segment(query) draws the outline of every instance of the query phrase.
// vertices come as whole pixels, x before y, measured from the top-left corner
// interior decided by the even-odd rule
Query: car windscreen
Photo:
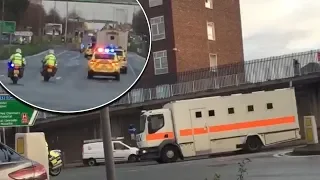
[[[95,54],[95,59],[102,59],[115,60],[115,55],[111,54]]]

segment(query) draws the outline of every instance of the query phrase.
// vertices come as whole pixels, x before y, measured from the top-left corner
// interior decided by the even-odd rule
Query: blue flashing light
[[[8,68],[14,68],[14,64],[12,62],[8,62]]]

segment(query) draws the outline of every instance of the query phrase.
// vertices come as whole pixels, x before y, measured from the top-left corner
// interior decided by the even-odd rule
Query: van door
[[[114,152],[113,150],[114,160],[118,162],[123,161],[127,161],[129,156],[131,152],[129,147],[125,146],[123,143],[119,142],[113,142]]]
[[[205,108],[201,108],[197,109],[191,109],[190,112],[191,122],[193,130],[194,148],[195,146],[196,155],[201,155],[210,154],[211,152],[210,144],[209,131],[207,124],[208,113]]]

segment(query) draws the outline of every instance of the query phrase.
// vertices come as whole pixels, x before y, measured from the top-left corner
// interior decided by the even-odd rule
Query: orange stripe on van
[[[174,137],[174,133],[172,132],[161,132],[159,133],[149,134],[146,136],[146,140],[149,141],[155,140],[168,139],[173,139]],[[166,139],[165,136],[168,135],[168,136]]]
[[[267,126],[285,124],[290,123],[294,123],[295,121],[295,117],[293,116],[288,116],[290,117],[285,117],[269,119],[259,120],[245,122],[239,123],[229,124],[214,126],[207,127],[209,128],[209,132],[207,129],[203,128],[186,129],[180,130],[180,136],[186,136],[204,134],[210,132],[219,132],[235,130],[253,128]]]

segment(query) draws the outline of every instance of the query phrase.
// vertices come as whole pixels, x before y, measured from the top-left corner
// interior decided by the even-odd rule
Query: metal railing
[[[119,106],[128,104],[141,103],[154,100],[165,99],[179,95],[184,95],[204,91],[217,89],[225,87],[236,86],[244,84],[249,84],[293,77],[298,75],[302,76],[311,73],[320,72],[320,64],[317,62],[320,57],[320,50],[310,51],[290,54],[286,55],[267,58],[249,61],[243,63],[225,66],[221,68],[211,69],[205,69],[194,71],[188,75],[188,73],[184,73],[184,78],[179,79],[194,79],[191,81],[179,82],[175,84],[168,84],[159,86],[155,88],[141,89],[134,89],[132,90],[116,102],[111,105],[114,106]],[[50,115],[46,113],[42,113],[38,118],[48,118],[56,115]],[[195,79],[200,77],[202,79]]]

